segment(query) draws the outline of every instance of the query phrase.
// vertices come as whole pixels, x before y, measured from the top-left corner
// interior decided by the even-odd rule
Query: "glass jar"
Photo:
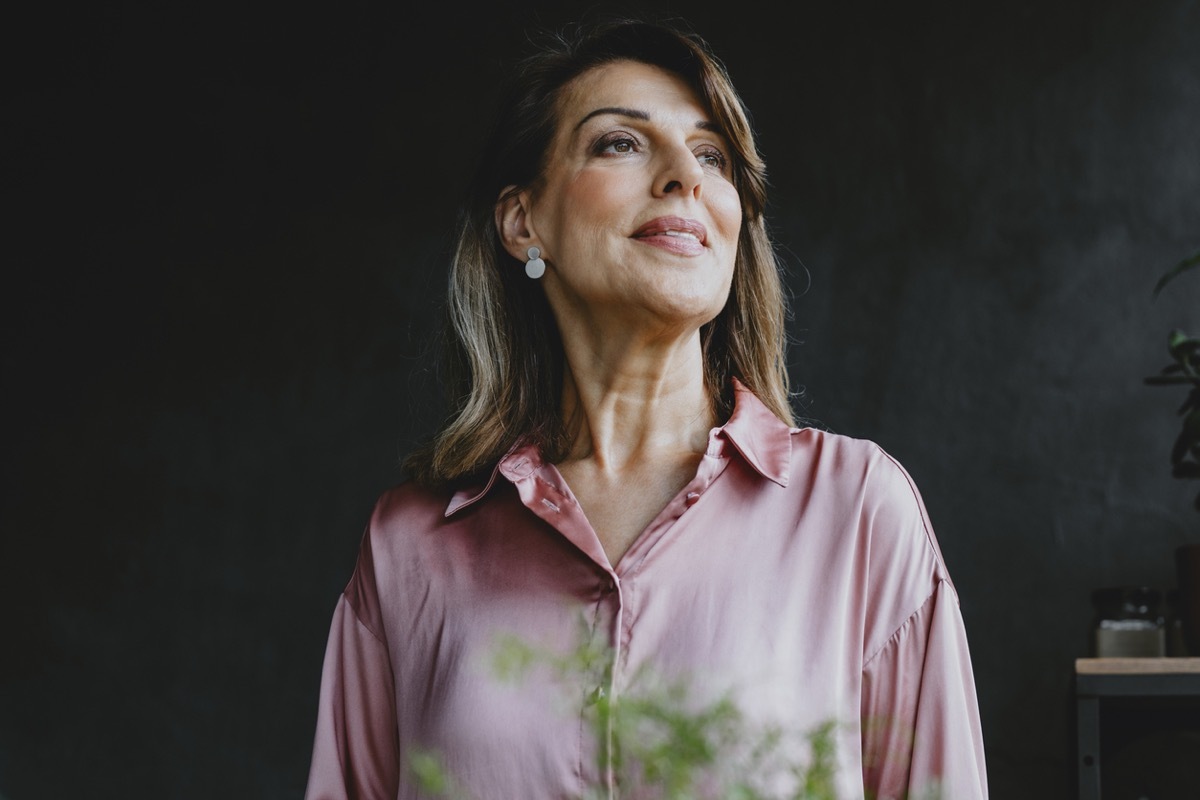
[[[1093,630],[1093,653],[1096,658],[1161,657],[1166,656],[1166,622],[1160,610],[1161,594],[1157,589],[1141,586],[1100,587],[1092,592],[1092,601],[1095,611]]]
[[[1180,598],[1180,594],[1177,588],[1167,589],[1166,596],[1166,654],[1170,657],[1188,657],[1189,651],[1186,643]]]

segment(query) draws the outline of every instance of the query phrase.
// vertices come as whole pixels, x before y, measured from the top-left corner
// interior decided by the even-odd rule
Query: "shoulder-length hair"
[[[462,210],[448,285],[448,354],[450,416],[429,443],[407,458],[409,476],[425,484],[442,484],[486,471],[516,443],[535,443],[549,462],[563,459],[569,444],[561,411],[564,359],[560,335],[540,283],[529,280],[503,247],[495,224],[495,207],[504,188],[532,186],[541,174],[557,123],[558,100],[565,86],[588,70],[618,60],[633,60],[662,68],[681,76],[696,92],[731,146],[733,179],[742,203],[743,217],[729,299],[717,317],[700,328],[706,385],[718,420],[733,412],[732,377],[738,378],[779,418],[793,425],[785,357],[785,301],[777,258],[765,226],[766,172],[754,140],[748,114],[725,69],[704,40],[691,31],[655,22],[620,20],[550,35],[513,70]]]

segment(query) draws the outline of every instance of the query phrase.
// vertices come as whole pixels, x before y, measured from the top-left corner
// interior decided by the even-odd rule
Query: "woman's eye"
[[[608,153],[625,154],[635,152],[637,148],[637,142],[628,136],[613,136],[603,138],[598,142],[595,149],[597,153]]]
[[[723,153],[718,150],[707,148],[697,152],[697,159],[702,164],[723,171],[728,163],[726,158]]]

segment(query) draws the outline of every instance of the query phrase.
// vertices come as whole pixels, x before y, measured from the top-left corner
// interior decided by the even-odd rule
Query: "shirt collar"
[[[453,495],[444,513],[446,518],[478,501],[488,493],[495,482],[498,474],[503,474],[511,481],[515,481],[534,473],[541,465],[540,451],[535,445],[519,441],[499,460],[491,472],[486,484],[481,488],[476,484],[471,484],[457,490]]]
[[[761,475],[782,487],[788,486],[791,462],[791,438],[792,428],[777,417],[738,378],[733,378],[735,406],[732,415],[724,425],[713,430],[710,439],[723,438],[729,441],[740,456]],[[488,493],[500,473],[513,482],[536,472],[542,464],[538,447],[519,441],[499,460],[482,488],[477,484],[460,489],[454,493],[445,511],[445,518],[475,503]]]
[[[736,378],[732,378],[735,394],[735,408],[730,418],[716,433],[731,442],[739,454],[762,476],[783,487],[788,485],[792,455],[791,440],[792,428],[773,414],[768,407]]]

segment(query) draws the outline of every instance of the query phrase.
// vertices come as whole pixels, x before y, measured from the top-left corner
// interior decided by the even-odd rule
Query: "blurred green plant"
[[[708,703],[697,703],[686,680],[662,681],[642,670],[630,683],[632,688],[618,699],[601,690],[589,695],[587,716],[598,745],[597,766],[599,775],[612,774],[620,795],[652,796],[666,800],[836,800],[836,723],[830,720],[801,735],[810,757],[802,764],[784,753],[797,751],[795,737],[779,727],[751,728],[729,692]],[[502,637],[494,654],[493,670],[504,681],[524,680],[534,666],[549,667],[554,678],[567,681],[585,675],[598,686],[611,686],[611,650],[591,643],[591,636],[582,636],[582,644],[564,655],[537,649],[515,637]],[[408,767],[423,792],[438,797],[469,800],[433,752],[411,754]],[[579,800],[601,800],[610,796],[604,786],[590,788]],[[937,800],[941,793],[934,787],[920,798]]]
[[[782,754],[787,734],[777,726],[752,731],[729,692],[706,704],[697,704],[687,679],[663,680],[643,668],[629,683],[632,688],[618,698],[601,689],[589,696],[588,718],[599,746],[597,756],[598,775],[610,769],[621,792],[641,796],[648,788],[664,800],[689,800],[704,797],[732,800],[782,800],[778,794],[771,795],[765,785],[767,777],[791,776],[797,788],[787,800],[835,800],[834,723],[824,723],[805,736],[812,755],[809,765],[789,764]],[[501,638],[494,662],[495,671],[503,680],[522,680],[535,664],[547,665],[555,679],[570,683],[585,675],[598,687],[612,686],[612,653],[607,644],[594,644],[583,622],[578,646],[564,656],[532,647],[514,636]],[[597,786],[580,800],[600,800],[608,795],[606,789]]]
[[[1200,338],[1192,337],[1177,328],[1168,334],[1168,351],[1173,361],[1158,374],[1144,379],[1147,385],[1182,385],[1191,387],[1177,413],[1182,419],[1181,429],[1172,447],[1170,456],[1172,476],[1183,479],[1200,479]],[[1159,279],[1152,294],[1156,297],[1174,279],[1200,265],[1200,251],[1181,261]],[[1200,512],[1200,492],[1197,492],[1193,505]]]

